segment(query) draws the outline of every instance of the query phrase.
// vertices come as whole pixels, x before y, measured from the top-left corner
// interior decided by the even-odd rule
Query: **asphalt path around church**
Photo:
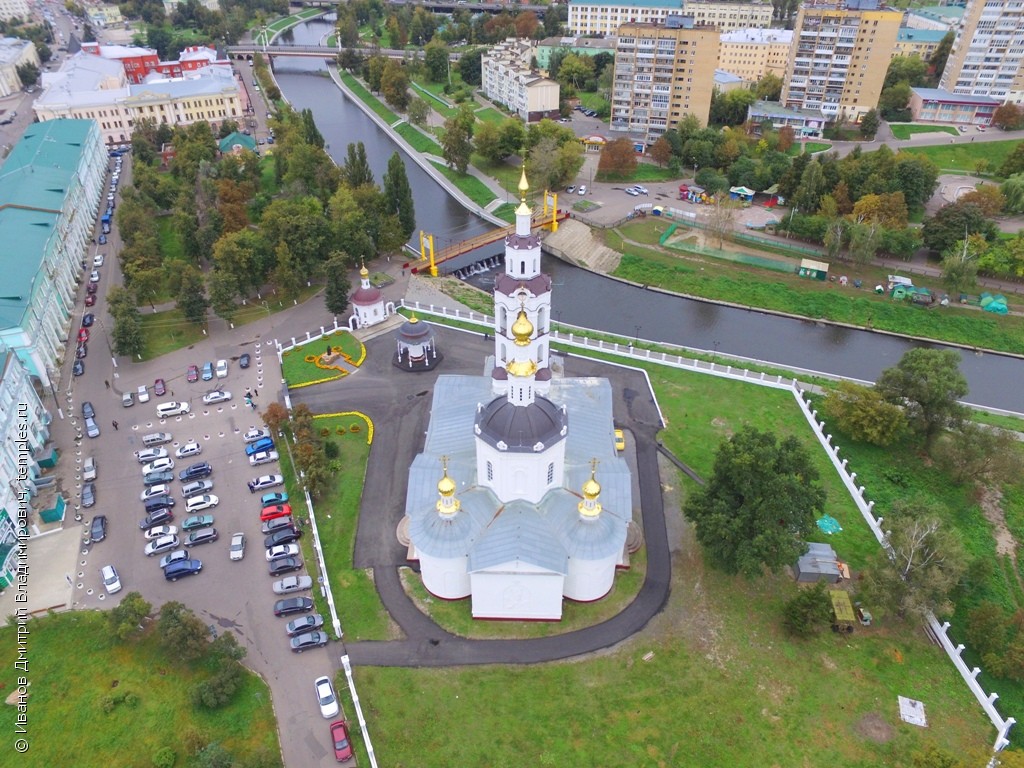
[[[647,560],[646,578],[636,598],[618,615],[595,626],[552,637],[508,640],[476,640],[453,636],[420,611],[402,588],[398,568],[409,565],[395,532],[404,513],[408,468],[422,447],[429,416],[433,384],[439,374],[483,375],[483,359],[493,352],[493,344],[474,334],[436,327],[437,347],[445,359],[433,372],[411,373],[392,367],[393,341],[389,335],[369,341],[366,363],[358,372],[333,383],[291,392],[293,404],[306,403],[316,412],[341,408],[361,410],[373,420],[375,430],[364,483],[354,557],[355,568],[373,568],[375,584],[385,607],[407,637],[403,640],[346,643],[346,650],[354,665],[375,666],[432,667],[498,663],[532,663],[562,659],[611,647],[640,631],[664,607],[670,591],[671,565],[656,447],[656,436],[661,427],[653,397],[643,373],[576,356],[556,356],[564,364],[566,377],[600,376],[612,381],[615,424],[631,433],[636,461],[631,467],[638,481]]]

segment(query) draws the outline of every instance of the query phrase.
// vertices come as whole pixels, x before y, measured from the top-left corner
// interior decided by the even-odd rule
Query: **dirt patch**
[[[895,729],[885,720],[883,716],[876,712],[866,714],[855,726],[855,729],[858,734],[869,741],[879,744],[884,744],[892,740],[895,734]]]
[[[1018,544],[1006,525],[1005,518],[1001,505],[1002,499],[1002,492],[998,487],[990,486],[983,489],[979,502],[985,519],[993,525],[993,533],[996,543],[996,554],[1009,556],[1014,564],[1014,570],[1016,570],[1017,550]]]

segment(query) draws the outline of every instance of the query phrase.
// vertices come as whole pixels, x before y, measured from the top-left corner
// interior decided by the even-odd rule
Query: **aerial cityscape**
[[[1024,708],[1024,310],[1024,11],[1010,0],[910,0],[575,0],[528,3],[468,0],[82,0],[0,0],[0,228],[8,287],[0,302],[0,596],[6,765],[222,767],[578,765],[1024,767],[1018,719]]]

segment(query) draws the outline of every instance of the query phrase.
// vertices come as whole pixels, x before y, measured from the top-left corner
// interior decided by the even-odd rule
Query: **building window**
[[[547,484],[550,485],[554,482],[554,471],[555,467],[554,463],[549,463],[547,470]]]
[[[486,465],[486,473],[488,481],[493,481],[494,477],[493,466],[492,462],[488,461]]]

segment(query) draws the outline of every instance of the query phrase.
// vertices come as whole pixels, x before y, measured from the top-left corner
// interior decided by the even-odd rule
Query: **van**
[[[156,411],[159,418],[165,418],[171,416],[177,416],[187,414],[190,409],[188,403],[172,401],[157,405]]]
[[[144,445],[145,446],[149,447],[161,445],[172,441],[172,436],[170,433],[162,432],[156,432],[144,436],[142,440]]]

